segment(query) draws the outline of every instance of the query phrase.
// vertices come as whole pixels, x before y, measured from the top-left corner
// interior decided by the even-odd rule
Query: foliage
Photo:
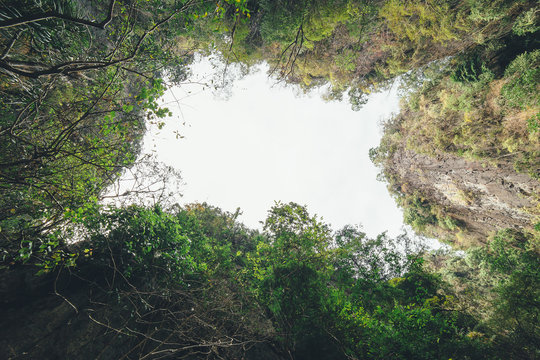
[[[114,182],[125,169],[133,165],[138,156],[146,121],[156,122],[171,113],[158,105],[157,100],[167,87],[161,77],[168,69],[175,68],[173,80],[180,81],[185,74],[181,65],[186,56],[180,56],[168,45],[170,37],[178,34],[180,28],[172,26],[172,19],[188,16],[188,9],[181,4],[165,4],[142,1],[126,3],[113,0],[86,7],[77,2],[24,0],[4,2],[0,17],[2,56],[0,60],[0,139],[0,241],[5,261],[17,260],[19,248],[26,252],[22,260],[27,259],[29,244],[47,243],[48,236],[69,218],[66,214],[94,203],[104,196],[105,189]]]
[[[504,2],[505,6],[496,7],[484,2],[469,2],[473,10],[499,11],[500,15],[481,20],[470,15],[471,24],[488,23],[488,29],[501,38],[472,45],[455,57],[444,59],[409,73],[405,77],[405,89],[409,90],[403,103],[401,113],[385,124],[384,135],[379,147],[370,152],[371,159],[382,168],[381,177],[389,183],[389,188],[403,207],[406,221],[430,236],[444,236],[456,243],[469,244],[475,242],[468,235],[466,219],[457,220],[453,214],[448,215],[445,207],[459,204],[468,206],[475,202],[474,197],[446,194],[447,201],[436,199],[432,192],[439,193],[436,189],[419,188],[419,184],[412,184],[400,169],[403,159],[417,154],[439,160],[461,158],[483,164],[487,169],[495,165],[527,174],[534,179],[538,179],[539,140],[537,133],[538,103],[537,44],[532,35],[516,36],[510,32],[508,25],[504,26],[500,23],[513,24],[516,18],[534,8],[534,4]],[[412,197],[416,191],[430,200],[421,207]],[[532,204],[525,210],[535,217],[538,211]],[[459,191],[468,191],[459,182],[453,185]],[[422,178],[422,169],[411,168],[411,172],[417,172]],[[534,196],[526,196],[534,204]],[[395,3],[396,7],[405,6]]]
[[[486,166],[510,164],[531,174],[538,170],[538,95],[537,4],[533,1],[393,1],[334,0],[274,1],[111,1],[88,4],[77,1],[5,1],[0,12],[0,236],[3,272],[37,264],[47,292],[42,308],[59,301],[77,314],[66,322],[86,334],[71,342],[85,348],[78,353],[113,358],[260,358],[261,353],[296,359],[369,359],[408,358],[431,359],[534,358],[538,353],[538,239],[510,231],[499,232],[486,248],[475,250],[460,258],[446,258],[443,270],[430,271],[423,261],[427,256],[404,235],[392,241],[384,233],[372,239],[352,225],[336,232],[301,205],[276,203],[270,210],[262,232],[248,229],[237,221],[240,211],[231,214],[204,203],[165,208],[163,201],[153,206],[101,207],[107,187],[136,162],[146,121],[162,126],[162,118],[171,114],[157,102],[169,85],[164,79],[178,85],[188,76],[186,66],[195,51],[219,51],[226,63],[242,63],[245,70],[262,59],[271,63],[272,73],[307,90],[329,83],[328,100],[341,99],[346,92],[355,111],[366,103],[369,93],[387,87],[394,76],[403,74],[411,91],[401,113],[384,124],[385,135],[379,147],[370,151],[370,157],[379,164],[404,212],[405,221],[418,231],[438,235],[437,228],[460,234],[462,223],[401,179],[395,165],[404,151],[443,157],[447,155],[483,160]],[[30,357],[44,358],[36,342],[19,352],[31,351]]]
[[[465,58],[462,62],[456,65],[454,70],[451,75],[451,79],[457,82],[475,82],[480,80],[479,76],[482,72],[486,71],[485,64],[481,60],[478,55],[469,58]]]
[[[540,49],[529,53],[526,52],[516,57],[505,70],[505,77],[508,79],[502,90],[501,94],[505,102],[509,107],[522,109],[531,108],[538,108],[540,105],[540,96],[538,93],[538,85],[540,81]]]
[[[271,210],[265,224],[268,239],[259,243],[256,251],[248,256],[250,267],[246,270],[247,279],[255,286],[253,290],[257,299],[268,308],[282,345],[298,359],[311,358],[324,354],[324,358],[341,358],[345,355],[357,358],[386,358],[392,354],[399,357],[440,358],[451,357],[455,354],[472,354],[474,346],[464,338],[456,337],[456,328],[465,325],[433,306],[433,299],[440,285],[436,278],[423,271],[420,258],[415,255],[406,237],[395,242],[382,235],[374,239],[369,239],[356,228],[347,227],[332,236],[326,226],[307,214],[305,208],[292,204],[278,204]],[[425,331],[431,334],[434,338],[425,338]]]
[[[404,222],[411,225],[417,231],[421,232],[425,229],[426,225],[432,225],[436,224],[437,217],[431,212],[431,208],[430,204],[426,201],[417,196],[415,196],[410,199],[405,198],[407,202],[406,203],[402,202],[401,204],[404,208]]]
[[[502,278],[494,289],[496,296],[494,303],[494,314],[492,320],[500,330],[506,331],[510,342],[516,351],[531,354],[537,354],[540,350],[538,346],[538,339],[540,339],[540,328],[538,324],[540,312],[540,289],[537,284],[540,279],[540,265],[537,244],[531,235],[527,236],[508,230],[504,230],[496,234],[489,244],[489,249],[480,250],[475,254],[491,274],[497,275]]]
[[[442,43],[458,39],[461,31],[467,29],[466,23],[461,12],[450,10],[450,2],[442,1],[417,1],[403,2],[391,0],[385,3],[381,9],[380,14],[388,23],[389,28],[401,39],[407,39],[417,44],[424,41],[424,38],[437,42]]]
[[[530,233],[506,229],[498,232],[491,237],[488,246],[481,248],[473,248],[461,255],[436,255],[429,261],[452,287],[461,306],[470,314],[481,320],[476,330],[477,336],[484,337],[490,336],[496,338],[494,346],[511,358],[534,358],[538,352],[539,329],[537,324],[540,304],[540,295],[538,287],[539,273],[538,236]]]
[[[207,358],[244,356],[254,358],[270,349],[258,344],[269,343],[279,354],[298,359],[321,357],[332,359],[352,358],[383,359],[390,357],[432,359],[462,358],[467,359],[497,358],[493,350],[497,346],[482,335],[474,335],[478,325],[477,319],[462,310],[448,285],[437,275],[428,271],[417,247],[405,236],[392,240],[383,234],[371,240],[358,228],[347,227],[335,233],[300,205],[277,203],[269,212],[264,233],[248,231],[235,221],[236,216],[204,204],[193,204],[169,214],[158,207],[150,208],[132,207],[95,210],[77,218],[80,231],[61,236],[81,236],[85,239],[68,250],[80,254],[75,267],[60,277],[61,265],[51,270],[49,275],[61,280],[55,291],[73,307],[89,314],[71,321],[84,329],[86,318],[92,325],[84,335],[118,345],[101,349],[84,346],[87,352],[103,351],[116,357],[131,353],[149,357],[165,352],[186,356],[205,351],[211,342],[214,349]],[[505,251],[503,262],[500,255],[477,255],[487,263],[516,275],[500,291],[510,291],[523,284],[523,268],[534,274],[537,258],[515,252],[509,256],[506,245],[494,245],[493,249]],[[40,347],[34,347],[30,352],[38,357]],[[240,245],[244,250],[230,251]],[[501,303],[501,311],[510,306]]]
[[[197,270],[197,265],[189,254],[189,238],[183,233],[180,225],[174,217],[163,212],[157,205],[154,209],[141,209],[135,207],[116,209],[83,220],[89,239],[88,241],[97,248],[93,251],[97,254],[97,249],[110,249],[114,254],[115,260],[119,260],[117,269],[126,279],[135,278],[139,281],[146,281],[170,283],[178,283]]]
[[[486,22],[499,20],[505,17],[509,9],[512,5],[513,1],[505,0],[490,1],[482,0],[474,0],[470,2],[471,10],[470,18],[475,21],[482,22]]]
[[[528,33],[534,33],[540,30],[540,26],[538,26],[538,15],[540,11],[538,7],[534,7],[523,13],[519,15],[515,22],[513,26],[513,32],[518,35],[522,36]]]

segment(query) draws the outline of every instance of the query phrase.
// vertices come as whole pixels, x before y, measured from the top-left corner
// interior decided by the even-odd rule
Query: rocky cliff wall
[[[446,238],[461,245],[464,236],[483,243],[491,232],[504,228],[511,228],[520,230],[532,228],[540,215],[539,199],[540,193],[540,182],[526,174],[517,173],[510,163],[493,166],[477,161],[469,160],[448,154],[437,154],[430,156],[416,153],[411,150],[399,149],[392,155],[391,162],[386,169],[391,171],[395,180],[394,187],[398,192],[405,195],[416,194],[440,209],[444,215],[454,220],[458,229],[446,232]]]

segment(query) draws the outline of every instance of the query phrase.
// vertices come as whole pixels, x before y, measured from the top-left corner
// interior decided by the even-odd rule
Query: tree
[[[57,263],[48,268],[35,280],[43,291],[36,294],[23,307],[9,303],[14,318],[34,317],[34,321],[21,324],[16,320],[2,326],[0,343],[13,355],[25,353],[34,358],[73,357],[92,360],[96,357],[154,359],[166,357],[214,359],[227,358],[257,358],[257,353],[268,350],[264,344],[273,332],[256,302],[235,280],[233,272],[215,270],[230,261],[226,246],[215,246],[220,241],[198,234],[183,214],[165,212],[158,206],[151,208],[131,206],[124,208],[111,208],[98,210],[76,219],[77,228],[56,235],[67,237],[78,236],[80,241],[71,247],[61,246],[65,250],[79,255],[76,266],[67,267],[65,263]],[[53,327],[41,322],[52,310],[47,305],[53,306],[52,312],[61,318]],[[22,340],[19,336],[21,327],[31,335]]]
[[[170,3],[135,1],[126,4],[113,0],[84,9],[72,1],[8,1],[0,12],[0,45],[4,49],[0,61],[0,229],[0,240],[4,261],[17,261],[19,252],[30,253],[29,244],[37,244],[65,220],[65,215],[73,210],[83,209],[102,198],[105,189],[113,183],[123,171],[134,163],[138,156],[147,118],[155,122],[171,113],[159,106],[157,100],[167,87],[160,76],[168,69],[175,68],[173,81],[182,81],[185,71],[183,65],[190,57],[172,48],[170,39],[183,29],[192,13],[200,10],[196,2]]]

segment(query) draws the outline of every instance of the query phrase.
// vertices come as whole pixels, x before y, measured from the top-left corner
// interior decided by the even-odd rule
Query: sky
[[[165,120],[165,127],[151,126],[145,138],[143,152],[156,154],[157,159],[180,170],[183,182],[181,203],[205,202],[231,212],[240,206],[242,213],[240,220],[247,226],[260,229],[269,209],[276,201],[297,203],[306,206],[311,214],[316,214],[336,230],[348,224],[360,224],[370,237],[385,231],[392,236],[402,233],[402,213],[389,194],[385,184],[376,180],[378,169],[369,161],[368,150],[378,145],[381,135],[380,121],[399,111],[397,87],[371,96],[368,102],[359,113],[352,111],[348,102],[324,102],[321,98],[322,89],[306,95],[293,86],[278,83],[267,75],[268,65],[260,65],[248,75],[233,82],[227,94],[216,94],[209,85],[219,77],[224,65],[200,57],[191,67],[192,74],[187,83],[169,90],[160,101],[172,111],[173,116]],[[230,68],[226,70],[233,75],[238,69]]]

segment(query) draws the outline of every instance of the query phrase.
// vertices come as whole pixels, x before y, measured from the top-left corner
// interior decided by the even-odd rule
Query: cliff
[[[430,156],[401,148],[394,152],[387,167],[394,180],[394,188],[399,193],[398,198],[418,197],[429,209],[429,214],[434,216],[427,218],[425,228],[430,235],[440,235],[445,240],[456,243],[460,247],[485,242],[489,235],[500,229],[509,228],[519,230],[532,229],[535,216],[540,215],[538,204],[538,194],[540,194],[540,182],[526,174],[516,172],[511,163],[501,163],[494,166],[488,166],[480,161],[469,160],[450,154],[437,154]]]

